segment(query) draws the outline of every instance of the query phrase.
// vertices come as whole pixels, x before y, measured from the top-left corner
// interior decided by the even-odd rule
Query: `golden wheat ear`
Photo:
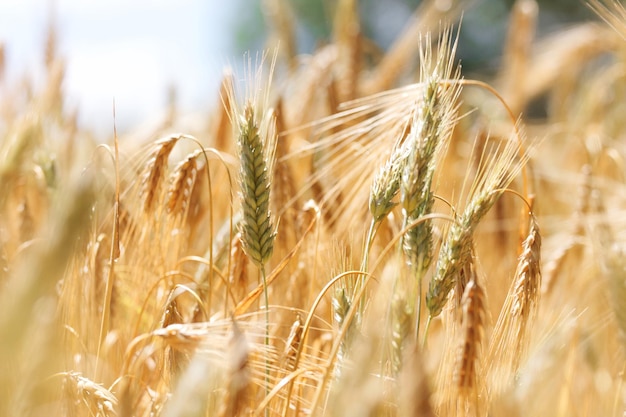
[[[484,328],[486,312],[485,292],[478,282],[474,272],[472,277],[465,287],[461,300],[462,308],[462,336],[457,352],[453,380],[459,395],[458,401],[463,408],[474,413],[481,407],[479,402],[483,380],[483,374],[481,369],[482,357],[482,349],[484,338]]]
[[[168,168],[168,159],[174,147],[180,138],[179,136],[172,136],[157,142],[154,148],[141,176],[141,180],[140,197],[143,201],[143,209],[145,213],[151,212],[161,196],[162,187]]]
[[[531,215],[528,234],[522,245],[523,250],[519,257],[516,272],[493,332],[488,356],[495,389],[502,389],[514,376],[526,359],[530,336],[530,331],[537,313],[541,284],[541,272],[540,267],[541,257],[541,236],[536,218]]]
[[[187,212],[198,172],[198,158],[203,154],[203,150],[197,150],[189,155],[175,167],[170,176],[169,186],[167,191],[166,204],[167,212],[173,215],[183,215]]]

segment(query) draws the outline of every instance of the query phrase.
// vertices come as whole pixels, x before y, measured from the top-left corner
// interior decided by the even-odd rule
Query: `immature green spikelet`
[[[406,152],[405,147],[401,146],[396,148],[392,153],[386,163],[380,168],[373,181],[370,193],[369,205],[369,209],[375,222],[377,223],[383,220],[392,210],[397,204],[393,199],[399,193],[401,173],[406,159]]]
[[[517,158],[519,148],[516,142],[510,140],[490,157],[484,157],[478,174],[472,186],[469,201],[466,208],[456,221],[451,226],[438,258],[436,274],[430,282],[426,298],[426,304],[432,318],[440,314],[447,301],[449,293],[455,285],[459,275],[465,265],[472,260],[473,233],[484,216],[493,206],[526,161],[527,155]]]
[[[332,297],[333,317],[339,330],[342,328],[345,319],[348,314],[352,304],[346,295],[346,290],[343,288],[338,288],[335,292],[333,299]],[[353,321],[349,326],[346,334],[341,343],[337,356],[337,361],[334,373],[337,378],[341,375],[342,367],[345,362],[351,343],[355,335],[355,329],[359,326]],[[356,321],[358,321],[359,317],[355,317]]]
[[[441,39],[437,61],[432,64],[430,45],[421,50],[422,71],[422,91],[412,118],[409,135],[406,140],[406,145],[409,149],[403,169],[400,184],[402,206],[406,224],[410,224],[431,212],[434,202],[434,195],[432,184],[438,157],[444,153],[450,139],[456,118],[457,102],[460,91],[458,84],[449,85],[446,80],[459,78],[459,70],[452,65],[455,45],[451,43],[450,37],[446,32]],[[408,230],[403,239],[403,248],[410,264],[419,272],[426,270],[430,264],[432,255],[432,222],[422,222]],[[425,41],[429,45],[429,38]]]
[[[275,235],[272,218],[269,207],[270,199],[270,180],[269,176],[271,163],[268,159],[273,153],[270,145],[268,150],[267,138],[261,138],[254,109],[251,104],[247,104],[239,121],[239,130],[238,147],[240,158],[239,182],[240,182],[243,217],[240,227],[244,250],[253,262],[261,268],[272,254]]]

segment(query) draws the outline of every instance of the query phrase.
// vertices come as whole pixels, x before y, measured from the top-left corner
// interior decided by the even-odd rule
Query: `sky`
[[[122,130],[157,116],[166,107],[168,86],[175,86],[181,112],[197,110],[214,102],[217,85],[224,66],[234,59],[230,51],[234,50],[230,27],[237,11],[236,1],[206,0],[1,0],[0,5],[0,40],[5,44],[8,79],[15,81],[26,72],[35,80],[42,80],[45,40],[51,19],[57,29],[58,52],[66,60],[66,78],[63,86],[70,106],[79,107],[79,124],[101,131],[112,128],[112,109],[115,102],[117,128]]]

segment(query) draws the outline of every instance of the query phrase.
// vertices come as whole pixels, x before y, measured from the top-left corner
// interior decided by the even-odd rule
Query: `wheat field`
[[[130,138],[117,134],[101,145],[79,127],[63,101],[64,60],[56,54],[52,29],[46,56],[46,83],[39,89],[28,83],[2,87],[0,119],[0,416],[584,416],[623,416],[626,412],[626,40],[626,10],[618,2],[590,0],[598,20],[575,25],[540,38],[534,34],[540,12],[534,0],[517,0],[511,13],[501,68],[487,81],[467,79],[456,55],[461,9],[456,2],[423,2],[399,37],[385,53],[374,53],[360,30],[357,1],[338,0],[331,39],[310,55],[296,55],[288,1],[274,0],[266,2],[272,35],[266,51],[247,54],[242,74],[226,67],[213,111],[195,132],[173,132],[170,117],[158,129]],[[545,100],[545,116],[531,118],[524,114],[538,100]]]

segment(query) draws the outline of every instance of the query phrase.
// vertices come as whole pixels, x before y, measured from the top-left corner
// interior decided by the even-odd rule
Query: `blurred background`
[[[69,108],[76,108],[79,126],[93,130],[98,136],[109,136],[113,129],[113,99],[115,103],[117,128],[119,132],[162,117],[169,103],[175,101],[179,113],[207,111],[216,104],[216,92],[224,65],[237,65],[245,51],[259,51],[266,45],[267,32],[262,0],[177,0],[90,0],[1,0],[0,5],[0,37],[5,53],[5,80],[8,85],[18,83],[26,77],[37,83],[45,72],[45,47],[50,27],[55,27],[56,52],[65,59],[66,71],[63,87]],[[477,78],[497,68],[510,9],[515,0],[471,0],[465,5],[458,56],[462,61],[465,74]],[[420,0],[361,0],[359,4],[364,34],[382,49],[388,48],[420,4]],[[337,0],[287,0],[291,5],[296,26],[298,52],[307,53],[328,38],[332,23],[332,12]],[[574,22],[597,19],[582,0],[538,0],[539,11],[538,37]]]

